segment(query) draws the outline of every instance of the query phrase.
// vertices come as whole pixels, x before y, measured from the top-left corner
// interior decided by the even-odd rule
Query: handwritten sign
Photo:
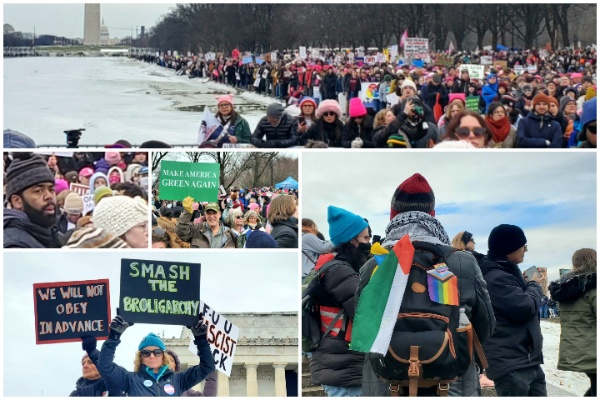
[[[493,60],[492,61],[492,56],[481,56],[480,63],[483,65],[491,65]]]
[[[484,79],[485,77],[484,71],[485,67],[485,66],[482,65],[464,64],[459,68],[462,70],[466,69],[468,71],[470,79]]]
[[[121,259],[120,301],[119,299],[120,314],[127,322],[135,322],[159,324],[192,326],[197,322],[199,317],[200,295],[200,283],[201,265],[197,263],[184,263],[172,261],[164,261],[133,259]]]
[[[84,207],[82,213],[85,216],[95,208],[94,196],[89,194],[82,196],[82,198],[84,203]]]
[[[305,59],[307,58],[307,51],[305,46],[300,46],[299,49],[299,54],[300,58],[304,60]]]
[[[91,335],[99,339],[108,339],[108,327],[111,319],[110,312],[110,295],[108,278],[99,280],[44,283],[37,283],[33,285],[36,334],[36,344],[42,344],[72,342],[80,342],[83,335]]]
[[[210,345],[214,360],[216,369],[230,377],[233,365],[233,359],[239,335],[239,328],[230,321],[213,309],[207,304],[201,300],[200,303],[201,316],[204,322],[208,325],[207,338]],[[190,351],[195,354],[197,351],[193,341],[190,345]]]
[[[217,163],[202,163],[180,162],[161,160],[160,186],[161,200],[182,200],[189,196],[193,197],[197,201],[201,201],[214,202],[218,201],[218,189],[220,182],[220,165]]]
[[[479,106],[480,96],[468,96],[466,99],[466,107],[467,109],[472,111],[479,112]]]
[[[411,58],[415,58],[426,59],[429,53],[429,42],[427,38],[405,38],[404,51],[405,57]]]

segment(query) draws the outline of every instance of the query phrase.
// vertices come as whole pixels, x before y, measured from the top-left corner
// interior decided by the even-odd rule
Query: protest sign
[[[277,56],[277,52],[273,52],[269,53],[271,54],[271,60],[272,62],[276,62],[278,60]]]
[[[429,51],[427,38],[406,38],[404,45],[404,53],[405,57],[410,58],[417,58],[424,59],[428,58]]]
[[[207,61],[214,60],[216,59],[216,54],[213,52],[210,52],[206,53],[205,57]]]
[[[37,283],[33,285],[34,297],[34,306],[36,333],[36,344],[43,344],[69,342],[80,342],[83,335],[90,335],[102,340],[108,338],[108,330],[111,319],[110,314],[110,295],[108,278],[98,280],[43,283]]]
[[[84,216],[95,208],[94,196],[90,194],[89,194],[82,196],[82,198],[84,203],[84,207],[82,213]]]
[[[466,107],[467,109],[472,111],[479,112],[479,106],[480,96],[468,96],[466,99]]]
[[[376,63],[376,57],[374,56],[366,56],[364,59],[365,63],[369,65],[372,65]]]
[[[507,61],[505,60],[495,60],[494,63],[496,65],[497,69],[506,68],[507,66]]]
[[[299,49],[299,55],[302,60],[305,60],[307,57],[307,51],[305,46],[300,46]]]
[[[253,59],[252,56],[247,56],[242,58],[242,62],[243,64],[247,64],[252,63]]]
[[[484,79],[485,77],[484,71],[485,67],[485,66],[482,65],[464,64],[459,68],[462,70],[467,69],[470,78],[473,79]]]
[[[396,58],[398,55],[398,45],[392,45],[390,48],[390,57],[392,58]]]
[[[220,165],[217,163],[201,163],[181,162],[161,160],[160,183],[161,200],[182,200],[189,196],[193,197],[196,201],[214,202],[218,201],[218,189],[220,182]]]
[[[261,57],[256,57],[255,60],[257,65],[261,65],[265,62],[264,59],[260,58]]]
[[[483,65],[491,65],[492,63],[492,56],[481,56],[480,63]]]
[[[374,100],[379,100],[379,84],[372,82],[362,82],[361,85],[361,89],[359,93],[360,99],[365,103],[371,102]]]
[[[87,185],[80,184],[71,182],[69,188],[69,190],[78,194],[82,196],[86,195],[89,191],[89,186]]]
[[[516,74],[520,74],[524,72],[524,67],[521,65],[515,65],[514,68],[514,70]]]
[[[128,322],[192,326],[199,320],[200,281],[201,267],[200,263],[184,263],[172,261],[164,261],[133,259],[121,259],[121,276],[120,285],[119,314]]]
[[[527,67],[527,71],[528,73],[532,73],[532,74],[537,72],[537,65],[528,65]]]
[[[210,345],[214,360],[216,369],[230,377],[233,365],[233,359],[238,339],[239,332],[239,328],[201,300],[200,303],[200,312],[204,322],[208,325],[207,338]],[[189,350],[196,355],[197,350],[192,340]]]

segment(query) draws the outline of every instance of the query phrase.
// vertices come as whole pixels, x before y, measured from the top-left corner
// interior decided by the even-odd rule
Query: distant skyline
[[[84,20],[84,3],[74,4],[26,4],[4,3],[3,8],[3,24],[10,24],[18,32],[33,33],[35,27],[35,35],[46,35],[63,36],[69,38],[83,38]],[[141,26],[145,26],[147,30],[156,25],[163,15],[166,15],[175,4],[109,4],[101,3],[101,16],[109,30],[110,38],[123,38],[132,35],[141,34]]]

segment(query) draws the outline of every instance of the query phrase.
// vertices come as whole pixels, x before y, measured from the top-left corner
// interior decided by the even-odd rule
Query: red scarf
[[[490,117],[486,115],[486,122],[492,134],[492,138],[495,143],[500,143],[504,141],[507,137],[510,131],[511,126],[510,121],[506,116],[502,120],[495,121]]]

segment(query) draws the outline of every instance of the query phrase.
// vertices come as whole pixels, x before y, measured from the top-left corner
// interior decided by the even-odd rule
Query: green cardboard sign
[[[466,109],[477,112],[479,112],[479,106],[480,96],[468,96],[466,99]]]
[[[214,202],[218,201],[218,194],[220,182],[220,165],[217,163],[198,163],[169,161],[161,160],[160,185],[160,200],[182,200],[189,196],[193,197],[195,201],[204,202]]]

